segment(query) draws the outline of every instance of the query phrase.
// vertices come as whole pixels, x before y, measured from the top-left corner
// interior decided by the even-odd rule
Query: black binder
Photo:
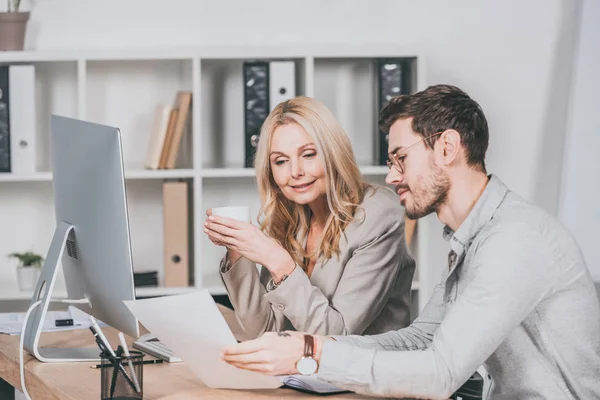
[[[261,126],[268,115],[270,110],[269,105],[269,63],[264,61],[254,61],[250,62],[244,62],[243,68],[244,84],[244,102],[245,106],[244,113],[245,145],[245,167],[253,167],[254,161],[254,156],[258,142]]]
[[[10,134],[9,105],[9,66],[0,66],[0,172],[11,172]]]
[[[381,109],[388,103],[391,98],[399,95],[411,93],[411,69],[410,60],[404,59],[376,59],[377,90],[376,119],[378,120]],[[383,133],[377,126],[376,144],[377,152],[376,158],[379,165],[385,165],[387,160],[388,150],[388,139],[387,134]]]

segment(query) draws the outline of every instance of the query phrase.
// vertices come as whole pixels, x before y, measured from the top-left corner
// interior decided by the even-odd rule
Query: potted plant
[[[8,255],[9,258],[14,258],[18,260],[19,264],[17,268],[17,274],[19,289],[23,291],[33,290],[36,286],[40,275],[43,261],[43,257],[31,251],[25,252],[15,252]]]
[[[8,51],[23,50],[26,28],[30,13],[19,11],[21,3],[21,0],[7,0],[8,6],[8,12],[0,12],[0,50]]]

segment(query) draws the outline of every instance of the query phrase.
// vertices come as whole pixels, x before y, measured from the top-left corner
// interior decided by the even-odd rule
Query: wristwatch
[[[301,375],[311,375],[317,372],[318,366],[318,361],[314,357],[314,337],[311,335],[304,335],[305,344],[304,351],[304,356],[298,360],[296,364],[296,368]]]
[[[286,280],[289,276],[288,274],[284,274],[278,282],[275,282],[273,278],[270,279],[267,284],[267,291],[272,291],[274,290]]]

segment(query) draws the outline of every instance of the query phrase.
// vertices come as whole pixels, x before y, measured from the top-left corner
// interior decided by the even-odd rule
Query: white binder
[[[35,69],[33,65],[10,65],[9,70],[10,109],[9,110],[10,132],[11,162],[11,173],[20,174],[32,173],[36,171],[36,116],[35,107],[36,103],[35,92]]]
[[[286,100],[296,97],[295,74],[295,65],[294,61],[274,61],[269,63],[269,102],[270,110],[272,110],[280,103]]]

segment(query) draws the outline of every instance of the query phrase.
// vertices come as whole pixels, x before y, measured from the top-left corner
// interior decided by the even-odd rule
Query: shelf
[[[188,169],[171,169],[167,170],[133,170],[125,172],[125,179],[131,180],[144,179],[157,179],[180,178],[193,178],[195,174],[194,170]],[[52,181],[52,173],[48,172],[36,172],[38,173],[23,174],[0,173],[0,182],[35,182]]]
[[[49,172],[36,172],[38,173],[24,174],[0,173],[0,182],[21,182],[52,181],[52,174]]]
[[[200,290],[195,287],[141,287],[136,289],[136,298],[145,297],[165,296],[172,295],[176,295],[190,293]]]
[[[387,166],[362,166],[361,165],[360,170],[363,175],[380,175],[385,176],[388,174],[389,170]]]
[[[222,178],[231,177],[236,178],[251,177],[255,177],[255,170],[252,168],[209,168],[201,170],[201,176],[205,178]],[[385,176],[388,172],[388,168],[385,166],[361,166],[360,170],[363,175],[380,175]]]
[[[201,289],[194,287],[144,287],[140,288],[136,288],[136,297],[149,297],[175,295],[195,292]],[[0,301],[5,301],[30,300],[32,296],[32,292],[26,291],[20,291],[12,287],[10,288],[3,288],[0,291]],[[227,293],[222,283],[215,278],[208,281],[205,288],[208,290],[211,295],[226,295]],[[54,298],[66,298],[67,296],[66,291],[60,290],[54,293]],[[414,291],[419,290],[419,282],[413,282],[411,288]]]
[[[190,293],[201,289],[194,287],[142,287],[140,288],[136,288],[136,297],[149,297],[175,295]],[[4,287],[0,289],[0,301],[21,300],[30,300],[32,296],[32,292],[28,291],[21,291],[13,287]],[[211,286],[207,287],[208,291],[213,295],[220,295],[227,294],[222,284],[215,283]],[[56,290],[54,294],[53,298],[67,298],[67,294],[65,290]]]
[[[194,170],[190,169],[171,169],[167,170],[134,170],[125,172],[125,179],[156,179],[179,178],[193,178],[195,174]]]
[[[0,52],[0,62],[30,62],[83,61],[87,60],[96,61],[145,60],[182,60],[195,58],[212,59],[252,59],[317,57],[318,58],[354,58],[387,57],[391,55],[402,57],[418,57],[418,51],[414,48],[392,44],[374,44],[366,43],[361,45],[325,44],[316,44],[277,46],[209,46],[174,48],[158,48],[154,47],[127,49],[62,49],[31,51],[12,51]]]
[[[241,177],[255,177],[255,172],[254,168],[210,168],[201,170],[201,176],[207,178],[211,178],[234,177],[238,178]]]
[[[190,227],[197,231],[203,222],[205,208],[245,204],[257,215],[260,205],[254,168],[244,168],[244,105],[243,64],[246,60],[285,60],[294,61],[296,94],[314,97],[329,106],[351,141],[364,180],[374,184],[383,184],[388,171],[386,166],[375,165],[377,139],[375,102],[376,68],[373,58],[402,58],[414,60],[415,89],[424,89],[425,70],[417,47],[388,43],[338,44],[309,44],[245,46],[150,47],[101,49],[55,49],[0,52],[0,64],[35,64],[36,84],[36,166],[38,172],[27,174],[0,173],[0,190],[4,189],[0,218],[8,228],[0,232],[0,257],[16,249],[46,249],[55,226],[52,196],[53,182],[48,115],[55,114],[119,127],[123,133],[122,144],[133,257],[138,265],[150,265],[164,256],[164,242],[162,181],[168,179],[192,180]],[[154,111],[157,104],[173,104],[177,91],[191,91],[194,99],[189,124],[181,143],[176,170],[144,170],[145,154],[154,123]],[[197,255],[193,266],[197,284],[215,295],[227,295],[216,269],[223,249],[212,245],[205,235],[195,235],[192,243]],[[0,300],[30,301],[30,293],[19,292],[9,272],[0,274]],[[136,289],[137,295],[143,297],[189,293],[200,288],[144,288]],[[420,275],[423,284],[412,283],[420,298],[429,290],[428,275]],[[55,295],[66,297],[64,286]]]

